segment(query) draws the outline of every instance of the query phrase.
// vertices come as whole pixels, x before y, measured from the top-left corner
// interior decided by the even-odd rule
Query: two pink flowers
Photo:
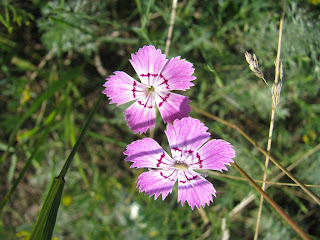
[[[130,167],[143,168],[149,168],[148,172],[142,173],[136,181],[140,191],[156,198],[161,194],[163,201],[171,191],[176,181],[178,181],[178,200],[183,205],[186,200],[191,208],[209,205],[212,200],[212,196],[216,196],[216,191],[211,183],[193,170],[227,170],[226,166],[230,163],[235,156],[235,152],[231,144],[222,140],[209,140],[211,134],[207,132],[208,128],[203,125],[199,120],[188,117],[191,110],[188,97],[170,91],[175,90],[186,90],[193,86],[192,81],[196,78],[192,76],[194,71],[192,64],[179,57],[169,59],[152,45],[138,49],[137,53],[131,55],[130,62],[138,75],[140,83],[124,72],[118,70],[106,80],[104,93],[111,99],[110,104],[117,102],[117,106],[132,101],[136,101],[124,112],[128,127],[136,133],[143,133],[155,126],[156,112],[157,107],[164,122],[168,123],[166,133],[171,150],[170,157],[155,140],[148,138],[132,142],[124,153],[128,157],[124,160],[134,162]]]

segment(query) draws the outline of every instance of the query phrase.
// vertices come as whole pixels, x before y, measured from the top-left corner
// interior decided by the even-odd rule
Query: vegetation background
[[[122,70],[134,76],[134,70],[127,59],[143,45],[151,44],[164,51],[170,20],[172,1],[76,0],[57,0],[0,1],[0,90],[0,148],[2,156],[8,147],[9,139],[15,128],[19,127],[6,158],[2,158],[0,165],[0,201],[7,193],[29,157],[33,161],[0,216],[0,239],[28,239],[35,223],[47,191],[54,177],[58,175],[78,136],[87,116],[101,94],[105,80],[113,71]],[[199,210],[177,204],[177,188],[164,200],[150,198],[137,191],[135,181],[141,171],[129,168],[130,164],[123,161],[126,144],[145,136],[134,135],[126,126],[123,113],[128,106],[115,107],[105,98],[99,108],[67,174],[65,186],[54,232],[53,239],[229,239],[252,239],[255,231],[260,195],[232,166],[223,174],[209,173],[208,179],[213,183],[219,194],[211,205]],[[271,88],[274,77],[274,62],[276,57],[280,16],[282,11],[281,1],[247,0],[226,0],[212,1],[180,0],[177,7],[169,57],[181,56],[194,64],[196,77],[195,86],[186,92],[195,107],[219,117],[241,128],[263,148],[267,145],[272,100]],[[320,125],[320,46],[320,5],[318,0],[308,1],[289,0],[286,5],[281,54],[284,72],[280,103],[277,108],[271,153],[285,167],[293,166],[291,172],[305,184],[310,184],[316,194],[320,195],[320,157],[319,153]],[[266,191],[307,233],[316,238],[320,238],[320,207],[298,187],[272,184]],[[254,179],[261,180],[264,172],[264,156],[238,132],[193,110],[191,116],[200,119],[209,128],[213,138],[222,138],[234,144],[237,154],[235,162]],[[299,237],[269,204],[264,202],[258,239],[299,239]],[[256,54],[269,86],[251,72],[243,55],[247,51]],[[154,138],[164,146],[168,146],[164,133],[165,125],[158,119]],[[272,179],[281,172],[271,162],[267,179]],[[253,200],[236,209],[250,195],[254,196]],[[292,183],[286,176],[276,181]]]

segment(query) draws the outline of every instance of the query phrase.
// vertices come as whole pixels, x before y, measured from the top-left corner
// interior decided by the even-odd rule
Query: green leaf
[[[34,240],[51,239],[53,230],[56,222],[56,219],[60,203],[64,185],[65,181],[64,178],[78,149],[89,126],[91,122],[92,118],[103,98],[103,95],[101,94],[93,109],[90,113],[84,126],[83,127],[81,132],[76,142],[60,173],[58,177],[54,178],[53,182],[48,193],[41,210],[35,226],[31,235],[30,240]]]
[[[56,177],[58,178],[55,178],[51,186],[44,203],[31,236],[29,240],[36,240],[51,239],[56,220],[57,215],[60,203],[64,185],[65,181],[63,178]]]

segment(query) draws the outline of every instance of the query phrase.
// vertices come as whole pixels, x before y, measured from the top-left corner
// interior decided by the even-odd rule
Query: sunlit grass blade
[[[53,182],[48,193],[41,210],[31,236],[30,240],[51,239],[52,233],[54,228],[62,194],[65,181],[64,178],[79,147],[87,130],[88,129],[94,114],[96,111],[103,97],[101,94],[93,109],[90,113],[83,128],[82,129],[80,134],[58,177],[54,178]]]
[[[41,210],[35,226],[31,235],[30,240],[34,240],[51,239],[56,220],[62,194],[65,181],[59,177],[58,177],[56,178],[55,178],[51,186],[47,196],[45,200]]]

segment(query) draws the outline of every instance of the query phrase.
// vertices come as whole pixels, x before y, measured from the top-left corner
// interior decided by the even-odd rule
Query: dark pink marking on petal
[[[202,168],[204,166],[202,165],[203,159],[202,161],[198,152],[196,155],[196,156],[198,159],[199,168]]]
[[[151,109],[152,108],[154,107],[152,106],[147,106],[147,104],[143,104],[141,101],[137,101],[139,104],[143,106]]]
[[[187,181],[179,181],[182,183],[187,183],[185,182],[190,181],[194,180],[199,177],[198,175],[194,175],[192,178],[188,178],[185,173],[184,171],[185,178],[186,176]]]
[[[162,161],[165,156],[165,155],[164,151],[160,157],[161,158],[157,160],[158,162],[156,166],[159,167],[160,165],[161,164],[169,165],[163,162]]]
[[[169,98],[170,94],[169,92],[164,98],[159,95],[159,96],[163,101],[159,103],[159,107],[161,107],[164,102]]]
[[[146,74],[140,74],[141,77],[147,77],[154,76],[158,76],[158,74],[148,73]]]
[[[192,154],[194,152],[191,150],[186,151],[190,154]]]
[[[160,175],[166,179],[170,180],[171,181],[176,181],[176,179],[170,179],[170,178],[173,174],[175,171],[173,171],[169,176],[165,176],[160,170]]]
[[[198,160],[198,162],[191,164],[189,165],[195,165],[199,164],[199,168],[202,168],[204,166],[202,165],[203,159],[202,161],[198,152],[196,155],[196,157]]]
[[[154,78],[158,76],[160,74],[153,73],[149,73],[149,72],[146,74],[141,74],[138,76],[143,77],[148,77],[148,83],[146,83],[150,86],[152,86],[154,82]],[[153,79],[150,83],[150,77],[153,77]]]
[[[137,84],[134,80],[133,85],[133,90],[132,88],[133,96],[135,99],[136,97],[135,91],[136,92],[137,91],[135,87],[136,87]]]
[[[171,149],[182,152],[182,150],[176,147],[175,147]]]
[[[160,79],[161,77],[164,81],[160,84],[159,85],[159,86],[163,84],[167,85],[166,86],[166,89],[171,89],[169,88],[168,79],[165,79],[163,75],[161,73],[160,75]]]
[[[176,147],[175,147],[173,148],[172,149],[172,150],[179,151],[180,152],[180,156],[182,156],[182,150]]]

